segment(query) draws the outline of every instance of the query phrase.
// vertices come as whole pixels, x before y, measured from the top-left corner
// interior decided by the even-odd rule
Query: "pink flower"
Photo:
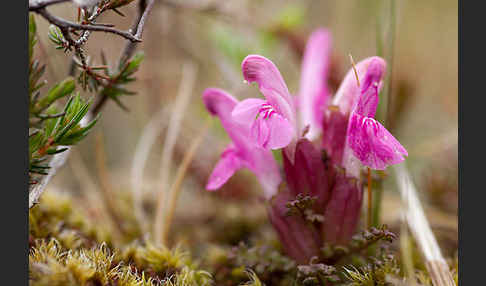
[[[294,159],[295,145],[301,131],[308,126],[309,130],[306,137],[312,140],[318,136],[329,97],[327,82],[330,57],[331,37],[329,32],[324,29],[318,29],[311,34],[307,44],[302,63],[301,85],[298,98],[293,98],[288,89],[277,67],[267,58],[257,55],[249,55],[242,61],[242,69],[245,80],[250,83],[257,82],[265,99],[250,98],[242,101],[234,109],[233,116],[236,121],[243,123],[250,124],[250,136],[257,145],[267,149],[284,149],[292,163]],[[299,104],[300,112],[299,122],[298,123],[295,103]]]
[[[354,70],[350,68],[337,91],[325,115],[323,122],[323,146],[326,150],[327,153],[334,163],[342,167],[347,167],[343,162],[343,153],[345,148],[347,132],[348,122],[353,108],[357,103],[361,93],[358,84]],[[379,57],[369,57],[357,63],[355,67],[359,80],[364,79],[368,68],[371,62],[374,62],[383,65],[383,71],[386,65],[385,61]]]
[[[298,103],[300,119],[300,127],[304,128],[309,125],[309,130],[306,136],[309,140],[313,140],[317,138],[322,128],[322,124],[324,117],[324,113],[327,108],[330,95],[327,83],[330,63],[331,40],[331,36],[328,30],[322,28],[314,31],[309,38],[303,55]]]
[[[351,177],[359,178],[360,168],[364,165],[374,169],[384,170],[388,165],[399,163],[404,160],[403,155],[409,155],[403,147],[384,127],[373,118],[378,104],[378,94],[382,86],[382,80],[385,74],[386,63],[381,57],[370,57],[359,62],[356,66],[357,78],[362,82],[360,87],[353,69],[349,70],[334,97],[332,103],[335,108],[329,108],[323,121],[323,146],[336,164],[344,168]]]
[[[203,100],[206,107],[210,113],[218,117],[232,141],[221,155],[221,158],[213,170],[206,187],[209,190],[215,190],[219,188],[240,168],[245,167],[251,170],[257,177],[264,190],[264,194],[267,199],[273,196],[277,191],[281,178],[278,166],[270,151],[257,146],[250,140],[250,130],[248,126],[235,121],[231,115],[238,101],[223,90],[214,88],[207,88],[203,94]]]
[[[323,243],[344,245],[349,242],[359,221],[362,199],[362,185],[354,178],[348,178],[343,170],[329,165],[329,161],[323,161],[321,151],[317,148],[306,137],[297,141],[295,156],[295,163],[291,164],[285,154],[283,154],[283,161],[286,183],[281,185],[279,192],[269,201],[269,217],[287,254],[300,263],[307,262],[313,256],[319,255],[319,250]],[[301,215],[295,214],[289,215],[287,203],[299,197],[299,195],[309,196],[315,200],[311,208],[303,210],[303,214],[310,210],[316,215],[323,216],[323,221],[309,221]]]
[[[234,121],[243,124],[248,125],[250,130],[249,138],[258,146],[265,149],[278,149],[285,148],[284,150],[293,160],[297,135],[296,114],[294,100],[290,94],[286,85],[277,67],[269,60],[263,56],[255,55],[249,55],[242,61],[242,69],[245,80],[250,83],[257,82],[260,90],[265,97],[265,99],[252,98],[246,99],[237,104],[232,113]]]
[[[378,60],[374,60],[369,63],[366,74],[361,85],[360,96],[352,112],[348,123],[346,144],[343,161],[349,162],[349,153],[351,153],[364,165],[372,169],[379,170],[383,170],[388,166],[402,162],[404,159],[403,155],[408,156],[408,154],[404,147],[378,122],[374,118],[378,104],[379,99],[378,97],[380,82],[385,70],[385,66],[384,61]]]

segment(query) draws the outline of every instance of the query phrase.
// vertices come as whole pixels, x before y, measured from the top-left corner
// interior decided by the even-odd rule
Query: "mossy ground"
[[[215,214],[199,215],[195,217],[178,217],[174,223],[177,233],[172,234],[172,240],[179,243],[169,248],[156,246],[136,225],[131,209],[125,206],[130,203],[129,195],[120,196],[117,216],[124,221],[123,231],[116,223],[110,222],[110,218],[91,211],[81,204],[75,204],[76,198],[47,190],[39,203],[31,209],[29,214],[30,236],[29,275],[30,285],[243,285],[406,285],[406,276],[401,257],[400,246],[396,239],[392,244],[381,240],[369,247],[353,252],[353,248],[333,248],[340,258],[330,266],[317,259],[306,265],[298,265],[284,254],[266,219],[264,211],[257,208],[251,213],[245,212],[243,207],[236,203],[227,203],[219,209],[222,213],[215,218]],[[418,285],[432,285],[421,257],[414,243],[411,239],[409,247],[415,269],[413,278]],[[457,253],[449,261],[457,283]],[[370,235],[365,233],[360,239]]]

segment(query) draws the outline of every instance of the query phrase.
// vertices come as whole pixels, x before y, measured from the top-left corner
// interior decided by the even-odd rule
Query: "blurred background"
[[[162,189],[161,174],[162,151],[166,137],[166,127],[173,112],[175,99],[184,92],[190,92],[189,105],[178,112],[182,115],[181,129],[174,147],[168,175],[170,185],[184,156],[209,117],[200,98],[206,87],[221,87],[240,99],[258,94],[257,88],[243,83],[240,66],[241,60],[248,54],[263,54],[278,66],[292,94],[297,93],[300,76],[300,53],[309,34],[319,26],[331,30],[333,40],[331,85],[335,90],[350,66],[349,53],[356,61],[378,54],[392,61],[390,93],[386,125],[409,152],[407,162],[434,230],[448,235],[439,241],[444,249],[457,250],[457,221],[458,63],[458,15],[457,0],[396,1],[395,32],[391,31],[393,19],[389,1],[278,1],[274,0],[192,1],[156,1],[144,31],[143,41],[138,47],[145,55],[135,82],[129,86],[138,95],[122,98],[123,103],[130,109],[127,113],[111,101],[103,110],[101,119],[90,135],[76,148],[64,169],[58,173],[48,188],[71,194],[89,209],[97,207],[96,202],[111,197],[127,197],[130,202],[133,189],[132,169],[140,141],[150,121],[157,122],[156,142],[149,149],[140,187],[143,193],[144,207],[149,214],[153,210],[156,193]],[[219,192],[205,192],[204,187],[208,177],[229,139],[217,120],[213,121],[186,172],[177,206],[171,239],[182,237],[182,226],[191,223],[191,217],[217,222],[216,212],[224,210],[229,218],[240,215],[260,216],[264,224],[266,217],[263,204],[257,203],[260,190],[253,176],[246,170],[239,171]],[[47,37],[48,24],[37,16],[40,45],[37,55],[50,61],[47,72],[48,81],[53,82],[64,77],[69,70],[70,56],[54,49]],[[104,50],[109,61],[116,61],[125,42],[119,36],[94,32],[86,47],[93,63],[101,63],[100,52]],[[385,222],[392,224],[398,217],[399,196],[394,183],[387,179],[382,213]],[[121,9],[125,18],[108,11],[98,21],[115,24],[119,29],[128,29],[136,12],[135,2]],[[77,13],[70,3],[49,8],[52,13],[74,21]],[[250,203],[252,212],[246,211]]]

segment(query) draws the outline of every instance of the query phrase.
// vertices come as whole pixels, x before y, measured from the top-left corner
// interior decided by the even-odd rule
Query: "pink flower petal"
[[[259,148],[269,149],[266,147],[270,133],[268,124],[267,120],[264,120],[264,119],[260,117],[253,121],[250,131],[250,136],[251,138]]]
[[[274,114],[274,115],[270,117],[267,121],[269,121],[270,131],[269,141],[267,143],[267,147],[270,149],[279,149],[287,146],[292,140],[294,135],[294,131],[292,126],[289,121],[278,114]]]
[[[207,188],[213,190],[221,187],[236,170],[242,167],[246,167],[256,174],[263,188],[265,197],[268,199],[276,193],[281,180],[281,176],[276,162],[271,152],[262,148],[257,147],[250,137],[250,132],[248,124],[242,124],[235,121],[232,116],[232,111],[239,102],[222,89],[210,88],[204,91],[203,96],[203,101],[210,113],[216,116],[220,119],[223,126],[231,139],[233,144],[224,151],[209,180]]]
[[[359,99],[358,103],[354,112],[363,116],[373,118],[375,115],[379,101],[378,92],[379,87],[377,82],[372,86],[370,86],[367,90],[363,90],[363,92]]]
[[[265,149],[278,149],[286,147],[292,140],[294,133],[293,127],[290,124],[287,119],[276,113],[275,113],[267,117],[260,115],[259,117],[252,126],[251,133],[252,138],[259,144],[259,146]]]
[[[280,120],[276,122],[285,128],[283,132],[271,131],[271,134],[276,133],[276,137],[271,136],[268,138],[269,146],[276,146],[285,147],[284,151],[289,155],[289,159],[293,162],[294,158],[296,141],[298,136],[298,129],[296,119],[295,99],[291,96],[285,83],[277,67],[269,60],[262,56],[256,55],[249,55],[242,61],[242,69],[244,77],[249,83],[257,82],[260,90],[274,110],[281,116],[288,121],[291,127],[292,135],[286,146],[282,146],[282,142],[287,142],[287,138],[288,132],[286,123]],[[265,132],[263,125],[259,124],[262,126],[251,128],[260,132]]]
[[[408,157],[408,153],[402,145],[378,122],[371,118],[362,116],[358,114],[354,114],[350,120],[348,140],[349,146],[353,150],[353,154],[360,160],[362,164],[376,170],[384,170],[387,166],[399,163],[404,160],[404,155]]]
[[[382,79],[385,73],[386,63],[384,60],[378,57],[370,57],[358,63],[356,67],[361,85],[359,89],[353,69],[351,69],[346,76],[338,92],[334,101],[338,106],[343,115],[349,115],[351,119],[356,114],[360,114],[371,117],[375,115],[378,102],[378,93],[382,86]],[[355,156],[354,150],[350,143],[351,132],[356,133],[356,130],[351,130],[351,120],[348,120],[343,152],[341,166],[345,168],[348,175],[356,178],[360,178],[360,170],[364,162]]]
[[[267,150],[260,150],[261,151],[253,153],[253,161],[254,165],[251,169],[257,177],[262,187],[264,192],[264,196],[267,200],[274,196],[277,192],[282,179],[279,168],[271,152]]]
[[[234,108],[238,103],[238,101],[230,95],[223,90],[216,88],[207,88],[203,93],[203,101],[207,109],[211,114],[219,117],[223,120],[231,120],[231,114]]]
[[[361,95],[359,98],[355,112],[363,116],[370,117],[374,117],[376,112],[379,100],[378,95],[379,91],[381,88],[382,79],[385,74],[385,66],[381,60],[374,59],[369,63],[367,72],[366,73],[361,86]]]
[[[247,124],[251,124],[256,118],[266,101],[262,99],[256,98],[251,98],[243,100],[236,105],[231,113],[234,120],[241,123]]]
[[[330,32],[325,29],[318,29],[311,34],[307,43],[302,62],[301,76],[299,96],[300,118],[300,127],[303,128],[308,125],[311,126],[306,136],[311,140],[315,139],[320,132],[325,108],[326,109],[329,96],[329,92],[327,84],[330,61],[331,39]]]
[[[236,152],[237,152],[235,148],[231,146],[222,153],[221,158],[213,170],[206,186],[206,190],[215,190],[219,188],[234,174],[236,170],[240,169],[243,165],[241,161]]]
[[[232,117],[232,111],[238,103],[237,100],[223,90],[215,88],[208,88],[203,93],[203,101],[208,111],[219,118],[224,128],[227,132],[233,142],[241,149],[241,148],[245,149],[247,147],[241,147],[246,145],[250,146],[254,144],[248,141],[249,131],[246,125],[235,122]]]

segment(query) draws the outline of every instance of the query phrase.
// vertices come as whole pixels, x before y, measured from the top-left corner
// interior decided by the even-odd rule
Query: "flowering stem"
[[[372,211],[373,215],[372,222],[372,226],[377,227],[380,223],[380,215],[382,198],[383,190],[383,186],[382,182],[383,178],[381,178],[377,185],[375,181],[375,185],[373,199],[374,200],[373,205],[373,209]]]
[[[372,219],[372,187],[371,189],[372,181],[371,170],[368,166],[367,170],[368,172],[368,217],[367,215],[368,221],[368,227],[369,229],[372,225],[373,220]]]

